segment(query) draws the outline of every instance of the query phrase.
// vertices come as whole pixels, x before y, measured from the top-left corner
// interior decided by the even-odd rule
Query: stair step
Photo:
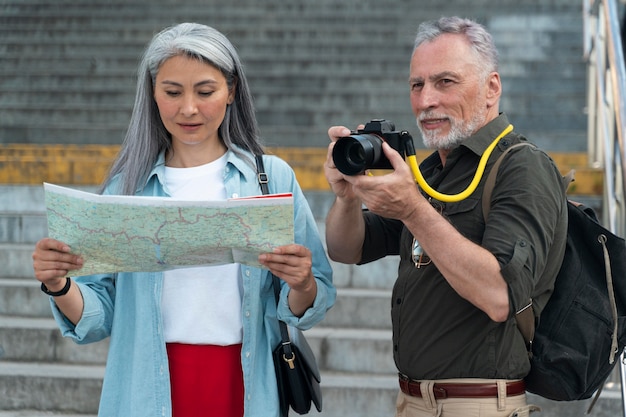
[[[397,371],[393,360],[392,337],[391,330],[381,330],[350,328],[328,328],[317,326],[304,333],[317,359],[320,369],[351,373],[392,374]]]
[[[12,361],[36,361],[70,363],[104,364],[106,362],[109,339],[97,343],[78,345],[70,339],[62,336],[53,318],[44,318],[0,316],[0,359]],[[378,374],[393,373],[395,369],[392,352],[391,330],[383,330],[348,328],[333,328],[318,326],[306,331],[307,339],[318,360],[321,369],[357,373],[367,373]]]
[[[24,277],[34,277],[33,262],[32,255],[34,248],[34,244],[14,244],[0,243],[0,265],[2,265],[2,271],[0,271],[1,276],[5,278]]]
[[[0,417],[97,417],[97,414],[71,414],[67,413],[47,411],[31,410],[16,410],[14,411],[0,411]]]
[[[8,363],[0,362],[0,391],[6,394],[0,400],[0,417],[35,417],[46,416],[85,417],[96,414],[101,383],[104,372],[102,367],[29,363]],[[312,410],[311,415],[322,415],[328,417],[343,417],[350,416],[369,417],[392,416],[395,409],[395,400],[398,390],[396,375],[349,374],[338,372],[322,372],[323,413]],[[566,417],[584,414],[591,400],[567,402],[550,401],[532,394],[528,394],[529,402],[541,406],[543,410],[541,415],[545,417]],[[610,388],[604,390],[593,411],[595,417],[613,417],[621,415],[621,395],[619,391]],[[30,409],[45,410],[55,410],[54,414],[43,411],[25,411]],[[69,402],[73,404],[74,409],[68,409]],[[68,401],[71,395],[72,401]]]
[[[0,391],[2,395],[0,399],[0,409],[5,411],[34,409],[39,410],[83,414],[93,414],[97,412],[104,371],[104,366],[72,365],[43,363],[13,362],[0,361]]]
[[[40,289],[40,283],[33,277],[28,279],[0,278],[0,321],[2,316],[43,317],[52,318],[49,297],[42,293]]]
[[[320,325],[324,327],[349,327],[379,329],[389,329],[391,324],[390,319],[390,290],[382,289],[358,288],[343,288],[339,287],[335,305],[328,312],[324,320]],[[0,278],[0,315],[34,317],[50,317],[50,307],[48,299],[40,290],[40,284],[34,276],[19,278]]]
[[[41,361],[45,363],[91,364],[104,365],[107,355],[109,342],[108,338],[100,342],[83,345],[78,345],[71,339],[63,337],[54,319],[46,318],[0,316],[0,360],[26,362]]]
[[[337,297],[335,305],[328,311],[323,321],[317,326],[326,327],[345,327],[379,329],[391,329],[390,309],[391,303],[391,291],[387,289],[357,288],[347,288],[339,287],[337,290]]]

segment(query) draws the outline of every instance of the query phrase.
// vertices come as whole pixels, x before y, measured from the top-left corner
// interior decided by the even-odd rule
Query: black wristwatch
[[[71,284],[71,279],[68,277],[66,277],[66,283],[64,287],[59,291],[55,292],[50,291],[45,285],[44,283],[41,283],[41,291],[50,296],[57,297],[57,296],[61,296],[67,294],[70,288]]]

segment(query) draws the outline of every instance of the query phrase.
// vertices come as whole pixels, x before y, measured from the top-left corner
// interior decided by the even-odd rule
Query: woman
[[[82,344],[110,337],[110,345],[99,411],[100,416],[278,416],[278,397],[271,352],[279,342],[277,318],[304,330],[320,322],[335,300],[332,274],[311,213],[293,173],[286,163],[275,157],[264,156],[271,193],[291,192],[294,196],[295,244],[283,246],[258,258],[264,269],[235,264],[178,269],[159,273],[123,273],[66,278],[67,272],[82,266],[82,258],[72,254],[65,243],[46,238],[38,242],[32,257],[35,275],[51,298],[54,315],[64,335]],[[102,193],[213,200],[260,194],[253,154],[262,154],[250,91],[235,49],[223,35],[211,27],[186,22],[163,31],[152,38],[140,65],[136,98],[129,129],[117,159],[103,185]],[[280,302],[276,305],[269,270],[281,279]]]

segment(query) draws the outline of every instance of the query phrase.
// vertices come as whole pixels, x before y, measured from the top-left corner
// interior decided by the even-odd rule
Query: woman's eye
[[[213,91],[202,91],[198,93],[200,94],[199,95],[203,97],[207,97],[213,94]]]
[[[181,94],[179,93],[181,92],[175,91],[166,91],[165,94],[171,97],[175,97]]]

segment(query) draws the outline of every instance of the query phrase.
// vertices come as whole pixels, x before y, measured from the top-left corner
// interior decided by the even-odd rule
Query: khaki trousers
[[[528,417],[532,411],[540,411],[539,407],[527,404],[525,394],[506,397],[506,380],[471,379],[471,383],[496,383],[503,387],[499,391],[503,393],[496,398],[456,398],[436,399],[432,389],[435,383],[468,383],[468,379],[447,379],[435,381],[420,381],[425,388],[422,392],[423,397],[415,397],[407,395],[400,391],[397,398],[395,417]]]

